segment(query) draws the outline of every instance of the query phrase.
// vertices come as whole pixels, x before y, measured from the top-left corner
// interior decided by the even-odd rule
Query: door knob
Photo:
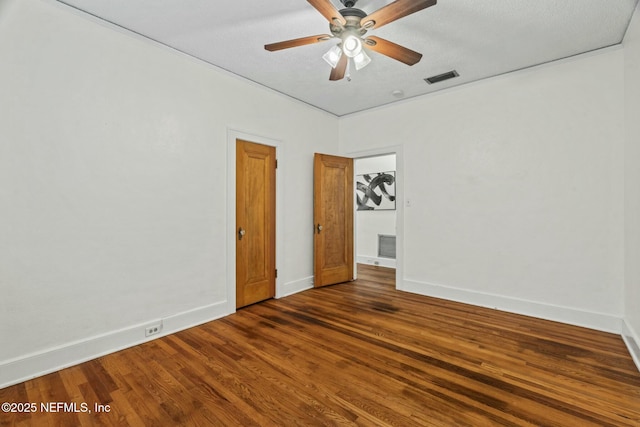
[[[243,240],[242,239],[246,233],[246,232],[241,226],[238,231],[238,239],[241,240]]]
[[[317,233],[320,234],[323,229],[323,226],[321,224],[317,224]]]

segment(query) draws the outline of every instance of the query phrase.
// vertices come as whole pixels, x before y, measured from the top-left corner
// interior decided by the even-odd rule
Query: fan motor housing
[[[330,32],[336,37],[341,37],[342,33],[348,32],[352,34],[356,34],[360,36],[364,35],[368,31],[361,24],[361,20],[367,16],[367,13],[357,8],[346,8],[339,11],[346,21],[344,26],[340,25],[330,24]]]

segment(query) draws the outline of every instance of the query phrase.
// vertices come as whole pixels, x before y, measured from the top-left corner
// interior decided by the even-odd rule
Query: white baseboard
[[[391,268],[396,268],[396,259],[376,257],[364,256],[356,256],[357,263],[369,265],[373,265]]]
[[[314,277],[310,276],[296,281],[290,282],[284,284],[279,288],[277,293],[276,298],[282,298],[306,290],[313,288],[313,283]]]
[[[119,330],[81,340],[10,360],[0,362],[0,389],[72,366],[164,336],[232,314],[227,312],[227,303],[224,301],[167,317],[135,325]],[[145,328],[162,320],[162,329],[160,333],[151,337],[145,337]]]
[[[405,279],[397,288],[401,290],[418,294],[440,298],[499,310],[588,328],[613,333],[620,334],[622,330],[622,319],[612,315],[586,311],[525,300],[455,288]]]
[[[630,353],[635,364],[640,372],[640,337],[627,321],[623,319],[622,332],[622,337]]]

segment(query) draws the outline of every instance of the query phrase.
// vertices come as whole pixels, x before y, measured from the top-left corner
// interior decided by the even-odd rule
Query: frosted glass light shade
[[[357,36],[349,35],[344,39],[343,44],[343,51],[348,57],[353,58],[358,55],[362,52],[362,41]]]
[[[371,58],[363,51],[360,52],[360,53],[353,58],[355,64],[356,70],[359,70],[365,67],[371,62]]]
[[[323,59],[334,69],[337,65],[343,53],[341,48],[337,45],[333,47],[328,51],[328,52],[323,55]]]

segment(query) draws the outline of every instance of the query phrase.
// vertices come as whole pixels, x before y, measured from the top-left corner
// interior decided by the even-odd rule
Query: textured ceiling
[[[368,52],[373,62],[363,70],[350,72],[350,78],[334,82],[329,81],[330,68],[321,57],[336,41],[331,41],[273,52],[264,51],[264,44],[329,32],[327,20],[305,0],[58,0],[64,3],[302,101],[339,116],[387,104],[399,100],[392,93],[400,90],[407,98],[618,44],[622,41],[638,0],[440,0],[436,5],[369,32],[424,54],[421,62],[411,67],[375,52]],[[460,74],[458,78],[429,86],[423,79],[455,69]],[[359,0],[356,7],[370,13],[392,2],[388,0]],[[331,0],[338,10],[343,7],[338,0]]]

